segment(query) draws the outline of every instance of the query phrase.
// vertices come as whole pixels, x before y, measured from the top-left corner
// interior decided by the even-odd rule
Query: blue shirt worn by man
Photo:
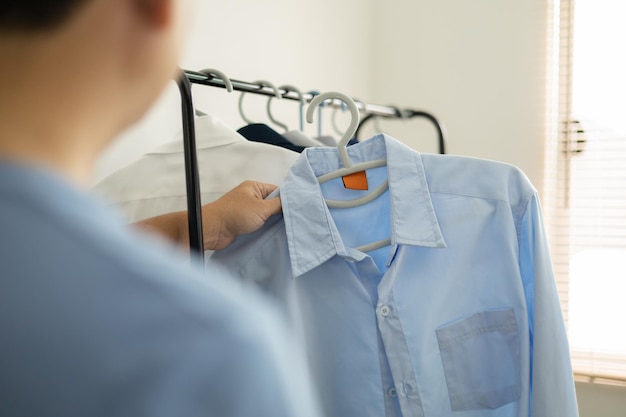
[[[208,264],[261,286],[281,300],[306,340],[311,365],[326,414],[333,417],[453,416],[474,417],[577,416],[577,407],[567,341],[535,189],[518,169],[501,163],[461,157],[419,154],[386,135],[380,135],[347,149],[351,162],[357,163],[386,158],[388,166],[367,170],[369,190],[374,190],[388,178],[389,189],[375,201],[353,208],[328,208],[325,199],[351,200],[372,192],[345,189],[340,177],[320,185],[316,177],[343,167],[336,148],[309,148],[296,161],[280,188],[284,215],[273,217],[260,231],[239,238],[232,246],[213,255]],[[390,238],[392,245],[366,254],[352,248]]]
[[[147,239],[131,235],[126,226],[101,205],[50,173],[1,161],[0,166],[0,363],[0,416],[22,417],[119,416],[140,417],[243,416],[318,416],[294,346],[286,347],[285,327],[265,301],[238,288],[214,274],[210,280],[188,267],[188,260],[176,257]]]

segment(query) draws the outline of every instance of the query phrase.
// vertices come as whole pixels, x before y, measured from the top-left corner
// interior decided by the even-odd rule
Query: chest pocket
[[[437,328],[436,332],[448,390],[452,411],[487,409],[495,409],[519,399],[521,390],[520,371],[520,344],[518,328],[513,308],[505,308],[480,312]]]

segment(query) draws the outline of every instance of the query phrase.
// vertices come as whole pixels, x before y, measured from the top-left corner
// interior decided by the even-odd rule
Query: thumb
[[[263,200],[263,203],[267,212],[267,217],[281,213],[282,209],[282,204],[280,198],[281,197],[274,197],[274,198]]]
[[[254,184],[256,185],[258,192],[260,195],[260,197],[264,199],[269,195],[275,190],[278,188],[276,185],[259,182],[255,182]]]

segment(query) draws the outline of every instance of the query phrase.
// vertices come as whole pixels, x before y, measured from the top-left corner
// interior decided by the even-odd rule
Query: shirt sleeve
[[[520,267],[527,303],[529,319],[531,355],[531,416],[572,417],[578,416],[577,404],[567,336],[561,310],[546,236],[541,213],[541,208],[536,192],[528,202],[519,227],[520,259]]]

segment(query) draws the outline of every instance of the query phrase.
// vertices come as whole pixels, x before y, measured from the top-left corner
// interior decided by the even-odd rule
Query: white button
[[[395,388],[396,387],[392,387],[388,389],[388,395],[392,398],[396,398],[397,396],[397,392]]]
[[[380,314],[384,317],[387,317],[390,313],[390,309],[388,306],[384,305],[379,308],[379,310]]]

